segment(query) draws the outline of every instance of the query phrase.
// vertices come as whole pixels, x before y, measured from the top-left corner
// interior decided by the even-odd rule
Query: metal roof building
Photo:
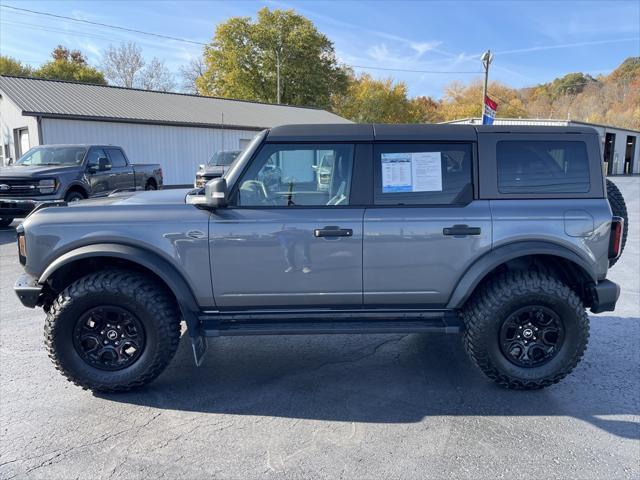
[[[640,173],[640,131],[606,125],[570,120],[548,119],[534,119],[496,118],[493,125],[527,125],[550,126],[570,126],[589,127],[594,129],[598,132],[601,141],[603,158],[603,167],[608,175],[615,175],[636,174]],[[443,123],[450,124],[459,124],[482,125],[482,118],[466,118]]]
[[[284,124],[299,123],[308,124],[351,123],[345,119],[322,109],[287,106],[192,95],[141,90],[53,80],[0,76],[0,163],[5,164],[11,159],[16,159],[33,146],[64,143],[111,144],[123,147],[133,162],[152,162],[162,164],[166,184],[188,184],[192,182],[198,165],[207,161],[216,151],[241,149],[260,130]]]

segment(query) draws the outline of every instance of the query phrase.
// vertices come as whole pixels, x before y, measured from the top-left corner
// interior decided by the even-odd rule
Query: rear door
[[[110,176],[115,189],[120,190],[129,190],[135,187],[134,171],[132,166],[128,164],[125,156],[120,148],[106,148],[107,153],[111,162],[111,166]]]
[[[374,147],[373,158],[374,184],[373,207],[366,210],[364,223],[363,266],[364,305],[374,307],[382,306],[436,308],[445,306],[460,277],[477,257],[491,248],[491,217],[488,201],[474,200],[473,177],[473,160],[474,144],[470,142],[423,142],[379,143]]]
[[[269,308],[360,307],[362,303],[362,230],[364,206],[353,206],[354,145],[345,143],[325,143],[313,144],[280,143],[264,145],[236,183],[237,189],[230,192],[230,206],[212,212],[210,224],[210,257],[216,306],[222,309]],[[324,155],[333,155],[335,159],[331,167],[322,170],[329,178],[325,184],[318,181],[318,166]]]

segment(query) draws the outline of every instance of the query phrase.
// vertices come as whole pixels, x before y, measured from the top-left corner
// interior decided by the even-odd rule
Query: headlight
[[[40,193],[45,194],[52,193],[56,190],[57,186],[57,181],[54,179],[43,179],[38,182],[37,186]]]
[[[27,254],[26,247],[25,236],[24,232],[20,232],[22,233],[18,233],[18,238],[17,236],[18,244],[19,261],[23,266],[26,262],[26,258]]]

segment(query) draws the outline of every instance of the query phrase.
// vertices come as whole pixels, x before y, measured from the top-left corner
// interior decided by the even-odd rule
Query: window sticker
[[[381,157],[382,183],[382,193],[413,192],[442,191],[441,152],[409,152],[407,153],[383,153]]]

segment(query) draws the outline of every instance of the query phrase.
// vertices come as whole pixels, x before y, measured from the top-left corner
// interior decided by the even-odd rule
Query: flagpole
[[[482,105],[481,114],[483,119],[482,121],[484,124],[484,116],[486,99],[487,97],[488,83],[489,67],[492,61],[493,57],[489,49],[482,55],[481,59],[484,69],[484,81],[482,101]]]

